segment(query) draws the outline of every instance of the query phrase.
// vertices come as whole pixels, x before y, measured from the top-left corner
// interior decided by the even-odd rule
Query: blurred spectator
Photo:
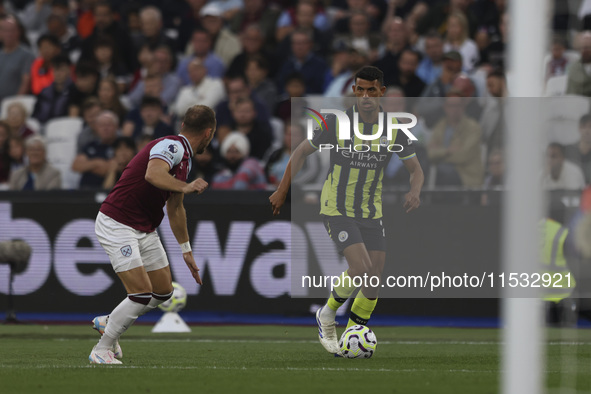
[[[570,94],[586,96],[591,96],[591,32],[585,32],[581,37],[580,41],[581,49],[580,47],[581,59],[573,63],[568,72],[568,79],[566,93]]]
[[[223,11],[220,5],[216,3],[208,3],[200,12],[202,25],[205,30],[209,32],[213,42],[213,53],[220,58],[226,67],[229,66],[230,63],[242,50],[240,41],[237,36],[224,26],[224,21],[222,17]],[[192,52],[192,48],[190,46],[190,52]]]
[[[141,34],[139,37],[139,41],[135,43],[135,48],[137,52],[144,44],[148,44],[153,50],[159,46],[166,45],[173,50],[177,50],[175,41],[165,35],[163,29],[162,14],[160,10],[153,6],[148,6],[143,8],[142,8],[139,14],[141,30]]]
[[[370,18],[365,12],[356,11],[349,17],[349,34],[338,36],[338,39],[344,42],[350,47],[367,54],[372,61],[378,58],[378,48],[382,40],[380,36],[376,33],[371,32],[370,25]]]
[[[46,157],[46,145],[42,137],[35,136],[28,139],[25,143],[26,166],[15,171],[11,174],[9,183],[11,190],[49,190],[61,188],[61,175],[59,171],[48,163]]]
[[[180,22],[178,26],[177,51],[183,51],[187,46],[195,29],[202,28],[201,22],[200,11],[206,4],[208,0],[185,0],[182,2],[187,8],[186,12],[180,15]]]
[[[197,154],[193,156],[192,161],[191,171],[188,177],[188,181],[191,181],[200,178],[204,179],[206,182],[211,183],[213,177],[218,170],[220,164],[214,160],[214,156],[213,147],[210,145],[208,145],[202,154]]]
[[[36,118],[42,125],[51,119],[68,115],[69,94],[72,83],[71,78],[71,63],[69,58],[65,55],[59,55],[52,59],[51,64],[53,71],[53,83],[49,86],[43,89],[37,98],[33,112],[32,117]]]
[[[477,97],[477,91],[474,82],[471,78],[464,74],[459,74],[452,84],[452,90],[453,90],[461,94],[465,101],[466,109],[466,115],[477,121],[481,118],[482,108]]]
[[[283,146],[272,153],[267,161],[265,168],[265,173],[268,183],[275,186],[278,186],[285,172],[289,160],[293,151],[301,143],[305,140],[305,131],[298,123],[294,122],[285,124],[285,130],[283,140]],[[322,173],[321,163],[319,155],[311,155],[307,157],[301,170],[297,173],[296,177],[292,180],[292,184],[309,184],[315,182],[321,182],[326,174]]]
[[[14,173],[17,170],[24,167],[25,150],[24,145],[24,139],[19,136],[9,136],[9,146],[10,168],[10,174]]]
[[[18,15],[25,29],[29,32],[40,32],[44,28],[46,19],[48,18],[52,11],[51,6],[52,0],[35,0],[28,2],[28,4]]]
[[[551,57],[548,62],[545,66],[545,76],[546,80],[552,77],[566,75],[568,70],[569,64],[569,59],[565,55],[566,45],[565,40],[559,37],[555,37],[552,44],[551,53]]]
[[[508,103],[506,99],[507,95],[505,76],[502,72],[498,71],[490,72],[487,78],[487,88],[488,92],[480,120],[480,124],[482,129],[482,142],[485,146],[487,151],[487,157],[494,150],[504,149],[504,144],[507,127],[507,120],[506,115]]]
[[[99,102],[103,110],[108,110],[114,112],[117,116],[121,120],[125,118],[127,111],[121,102],[119,89],[115,79],[111,76],[109,76],[100,80],[98,91],[98,96]]]
[[[48,35],[42,35],[37,39],[37,44],[39,55],[33,62],[31,66],[31,90],[32,94],[37,95],[45,88],[49,86],[53,81],[53,71],[51,65],[51,60],[61,52],[61,47],[56,37]]]
[[[352,0],[340,1],[338,0],[332,3],[332,7],[339,9],[333,14],[333,28],[336,33],[347,33],[350,25],[349,24],[350,17],[356,12],[364,12],[370,15],[372,30],[378,31],[379,27],[382,22],[381,18],[385,14],[386,8],[385,2],[378,0]]]
[[[352,86],[354,85],[354,73],[362,67],[368,64],[368,58],[365,54],[354,49],[349,48],[343,44],[343,46],[335,50],[331,67],[331,76],[333,77],[330,81],[324,93],[324,97],[341,97],[350,94]]]
[[[133,73],[132,79],[129,86],[129,92],[133,92],[138,83],[144,79],[151,71],[153,72],[157,67],[155,63],[155,58],[154,53],[150,47],[146,44],[141,47],[137,55],[137,60],[138,66]]]
[[[444,52],[457,51],[462,55],[463,63],[463,70],[468,73],[472,71],[480,59],[478,47],[476,45],[469,37],[468,21],[463,13],[455,12],[449,16],[447,24],[447,30],[446,41],[444,45]]]
[[[297,71],[301,74],[305,82],[306,90],[306,94],[322,94],[324,85],[324,79],[327,72],[327,66],[323,59],[315,55],[311,52],[312,46],[312,36],[306,31],[296,30],[292,35],[292,51],[293,55],[284,62],[278,74],[277,81],[278,90],[283,91],[287,76]]]
[[[266,108],[265,104],[261,101],[255,93],[251,91],[244,76],[235,76],[226,81],[227,100],[222,101],[215,109],[218,131],[216,134],[216,138],[220,138],[219,131],[221,126],[233,124],[234,120],[231,111],[239,99],[249,98],[253,101],[258,121],[265,122],[269,121],[270,115]]]
[[[93,13],[95,24],[92,34],[85,39],[82,43],[81,56],[81,60],[93,61],[94,53],[95,43],[98,38],[104,36],[110,37],[115,46],[115,51],[114,58],[119,59],[123,62],[128,70],[134,69],[134,60],[135,53],[128,33],[115,18],[112,6],[108,1],[99,1],[94,3],[93,8]],[[84,35],[79,30],[81,36]],[[80,25],[80,17],[79,19],[79,27]]]
[[[419,65],[416,74],[420,78],[428,85],[432,84],[440,75],[442,71],[443,57],[443,40],[436,32],[431,32],[425,38],[425,55]]]
[[[28,127],[26,123],[28,116],[27,110],[23,104],[19,102],[14,102],[8,105],[7,112],[7,118],[5,119],[6,123],[9,127],[10,135],[12,136],[19,137],[23,139],[27,139],[36,133]]]
[[[277,102],[277,90],[275,84],[268,78],[269,70],[269,66],[265,58],[254,55],[247,62],[245,73],[248,84],[252,92],[257,95],[266,106],[268,113],[273,113]]]
[[[221,155],[224,160],[225,168],[217,172],[213,177],[211,185],[212,189],[241,190],[261,190],[266,188],[266,183],[263,169],[256,159],[249,157],[250,145],[248,138],[239,132],[233,132],[228,135],[221,144]]]
[[[322,3],[315,0],[299,0],[294,6],[284,9],[281,13],[277,21],[276,32],[276,40],[279,44],[297,28],[311,28],[321,30],[326,30],[330,25],[327,17],[324,11]]]
[[[408,49],[403,51],[400,57],[398,66],[399,72],[392,80],[394,86],[400,86],[406,97],[420,97],[426,86],[424,82],[415,74],[420,60],[420,56],[418,52]]]
[[[280,118],[284,122],[291,122],[291,99],[295,97],[301,97],[305,96],[305,85],[304,80],[301,74],[295,72],[287,77],[284,88],[286,93],[282,97],[278,104],[275,112],[275,116]]]
[[[69,56],[70,60],[74,62],[78,60],[81,54],[80,49],[81,41],[74,28],[68,25],[67,16],[64,16],[55,14],[51,14],[47,20],[47,30],[49,34],[57,38],[61,47],[62,53]]]
[[[379,58],[374,65],[384,72],[384,85],[389,86],[393,84],[395,75],[397,74],[398,70],[399,57],[404,50],[409,48],[406,28],[404,22],[401,18],[394,18],[385,26],[385,41],[382,45],[378,54]]]
[[[192,36],[193,55],[185,56],[179,63],[177,70],[177,74],[184,85],[188,85],[190,82],[187,65],[192,59],[197,58],[207,67],[209,77],[219,78],[223,77],[225,67],[221,59],[211,51],[212,43],[212,39],[210,35],[206,30],[196,29]]]
[[[101,36],[96,39],[94,45],[94,63],[101,79],[111,76],[115,79],[120,91],[124,91],[131,80],[131,76],[123,63],[119,61],[114,50],[114,42],[109,36]]]
[[[565,159],[565,151],[564,146],[558,143],[552,143],[548,145],[546,153],[546,165],[542,181],[546,190],[580,190],[584,188],[585,184],[584,175],[580,167]]]
[[[80,153],[86,145],[93,141],[98,142],[99,138],[96,129],[96,118],[103,111],[97,98],[93,97],[89,97],[83,104],[82,109],[82,114],[83,124],[81,132],[78,134],[77,143],[77,153]]]
[[[212,78],[207,75],[207,68],[197,59],[193,59],[188,65],[188,72],[191,82],[191,84],[181,88],[172,109],[179,119],[183,118],[188,108],[197,104],[205,105],[211,108],[215,108],[220,102],[226,98],[224,85],[220,78]]]
[[[164,45],[155,49],[153,53],[155,65],[151,69],[154,73],[160,77],[162,86],[161,92],[156,96],[161,98],[162,102],[168,106],[172,104],[176,98],[182,85],[181,80],[174,70],[175,57],[169,47]],[[146,93],[146,77],[144,80],[140,80],[127,96],[132,107],[136,108],[140,103],[142,98]]]
[[[73,161],[72,170],[82,174],[79,189],[101,189],[106,175],[109,169],[109,162],[113,157],[113,144],[117,137],[117,131],[119,120],[113,112],[109,111],[104,111],[96,118],[96,128],[98,136],[98,141],[92,141],[86,145]]]
[[[94,30],[96,22],[93,8],[95,4],[95,0],[81,0],[79,3],[79,8],[77,14],[76,30],[77,30],[79,35],[82,39],[86,39],[91,35]]]
[[[9,127],[4,121],[0,121],[0,189],[7,188],[7,183],[9,178],[10,172],[10,165],[9,144],[10,134]]]
[[[156,97],[145,96],[142,101],[140,108],[140,118],[133,123],[133,130],[131,137],[136,140],[143,136],[150,136],[152,140],[169,135],[175,135],[174,131],[171,126],[165,123],[161,120],[163,113],[160,99]],[[124,129],[126,136],[130,128],[128,119],[127,120]]]
[[[502,151],[498,150],[494,150],[488,155],[487,174],[482,187],[484,191],[500,190],[504,187],[505,169],[504,157]],[[491,201],[491,194],[484,192],[481,197],[481,205],[491,205],[493,202],[497,204],[501,201]]]
[[[78,62],[75,68],[75,81],[70,90],[68,108],[69,116],[74,117],[78,117],[81,112],[81,107],[86,99],[92,96],[96,96],[99,77],[99,75],[96,69],[91,63],[83,62]]]
[[[106,190],[111,190],[121,176],[123,171],[136,154],[136,148],[134,140],[128,137],[118,137],[113,144],[113,159],[109,161],[109,165],[107,173],[103,182],[102,188]]]
[[[273,58],[272,57],[270,52],[263,48],[264,39],[262,31],[258,25],[249,25],[240,35],[240,39],[242,48],[242,52],[239,54],[232,60],[226,73],[226,77],[233,77],[239,75],[243,75],[246,68],[246,64],[248,57],[255,55],[260,55],[267,59],[270,65],[270,74],[274,75],[277,67]]]
[[[17,21],[13,16],[7,16],[0,19],[0,40],[3,45],[0,51],[0,102],[5,98],[10,96],[28,93],[31,79],[30,74],[31,66],[34,59],[33,54],[20,43],[20,34]]]
[[[474,14],[474,3],[478,3],[470,0],[443,0],[437,1],[430,7],[426,15],[418,22],[417,30],[421,35],[432,29],[434,29],[442,35],[448,28],[449,16],[455,13],[460,13],[464,14],[467,20],[468,29],[466,30],[466,34],[471,36],[475,32],[477,24],[476,17]]]
[[[233,18],[229,21],[229,27],[235,34],[239,34],[245,31],[247,27],[253,24],[257,24],[261,29],[264,39],[264,45],[268,50],[272,49],[275,43],[275,34],[276,24],[279,14],[279,13],[274,7],[267,7],[264,0],[244,0],[244,8],[236,13]]]
[[[482,63],[491,65],[494,68],[504,69],[507,65],[505,60],[506,54],[506,49],[508,40],[509,18],[508,14],[506,12],[502,14],[499,27],[500,33],[500,39],[492,41],[483,53],[484,57],[480,59]]]
[[[270,125],[267,120],[261,120],[257,119],[257,115],[253,101],[248,98],[240,98],[231,108],[233,122],[228,125],[218,126],[218,133],[217,137],[219,141],[224,141],[227,135],[234,131],[240,132],[247,136],[250,143],[250,156],[254,157],[258,159],[262,159],[273,141],[273,133]]]
[[[477,122],[465,116],[465,104],[459,93],[452,92],[446,99],[444,105],[445,116],[434,128],[427,147],[428,156],[432,164],[437,166],[436,186],[462,186],[468,188],[481,188],[483,177],[483,170],[480,145],[481,135],[480,127]]]
[[[582,170],[585,178],[585,182],[587,185],[591,184],[591,114],[585,114],[580,118],[579,127],[580,138],[577,143],[565,146],[565,158],[569,161],[579,166]]]

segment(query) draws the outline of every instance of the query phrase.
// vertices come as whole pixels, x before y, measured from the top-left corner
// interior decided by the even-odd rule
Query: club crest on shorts
[[[131,256],[132,252],[132,249],[130,245],[122,246],[120,250],[123,256],[127,257]]]
[[[339,241],[341,242],[345,242],[348,238],[348,233],[345,231],[341,231],[338,236]]]

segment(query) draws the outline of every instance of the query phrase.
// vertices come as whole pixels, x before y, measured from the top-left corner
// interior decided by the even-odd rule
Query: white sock
[[[159,305],[166,301],[166,300],[172,296],[172,291],[171,293],[164,295],[163,295],[152,293],[152,297],[149,303],[145,306],[143,311],[141,312],[139,316],[140,316],[154,309]]]
[[[337,311],[332,310],[328,305],[329,304],[325,304],[325,305],[322,309],[320,315],[319,313],[320,320],[324,323],[329,323],[335,320]]]
[[[111,349],[114,344],[119,338],[134,322],[148,306],[131,300],[129,298],[125,298],[111,313],[105,331],[96,347],[98,349]]]

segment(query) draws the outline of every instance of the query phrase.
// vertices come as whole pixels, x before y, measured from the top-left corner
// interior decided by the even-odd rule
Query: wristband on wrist
[[[187,253],[192,251],[190,244],[190,242],[186,242],[181,244],[180,245],[182,252],[183,253]]]

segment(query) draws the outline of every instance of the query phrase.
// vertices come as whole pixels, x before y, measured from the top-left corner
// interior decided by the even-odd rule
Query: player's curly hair
[[[355,82],[357,79],[361,79],[372,82],[370,81],[378,80],[381,87],[384,82],[384,75],[382,71],[378,68],[373,66],[364,66],[356,72],[355,77]]]
[[[215,113],[210,107],[203,105],[194,105],[187,110],[185,114],[183,122],[182,131],[192,132],[198,134],[209,128],[215,129],[216,124]]]

